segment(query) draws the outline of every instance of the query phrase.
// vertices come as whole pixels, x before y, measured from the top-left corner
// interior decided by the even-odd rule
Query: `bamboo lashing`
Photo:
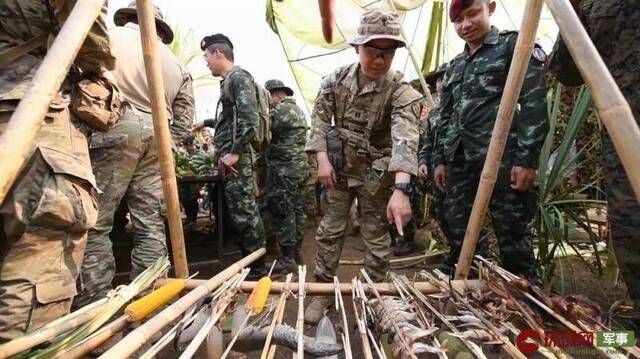
[[[178,197],[173,155],[171,149],[172,142],[169,129],[165,98],[165,91],[163,82],[160,53],[159,52],[153,5],[152,0],[136,0],[137,8],[148,87],[151,101],[154,133],[160,165],[162,184],[167,213],[174,266],[177,278],[188,278],[188,269],[182,224],[180,205]]]
[[[152,336],[175,320],[199,300],[204,297],[238,272],[265,254],[266,250],[261,248],[228,267],[217,275],[204,282],[156,315],[130,333],[119,342],[102,355],[100,358],[127,358],[133,354],[136,350],[149,341]]]
[[[627,101],[624,97],[579,19],[569,0],[546,0],[547,5],[557,24],[561,35],[582,77],[591,91],[594,103],[600,118],[605,127],[614,145],[626,172],[637,199],[640,201],[640,152],[640,130]]]
[[[526,0],[522,25],[517,40],[512,60],[501,101],[484,165],[466,231],[463,244],[455,271],[455,279],[465,279],[468,275],[480,233],[496,181],[501,161],[519,97],[535,42],[535,38],[542,10],[543,0]]]
[[[38,86],[31,86],[17,107],[0,138],[0,195],[0,204],[2,203],[22,168],[31,155],[33,148],[33,143],[47,113],[49,105],[59,90],[79,50],[91,27],[100,13],[105,0],[87,0],[76,2],[73,8],[35,74],[32,83]]]

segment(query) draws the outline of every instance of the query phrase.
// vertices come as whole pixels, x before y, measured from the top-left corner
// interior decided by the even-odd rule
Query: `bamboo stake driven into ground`
[[[467,279],[476,247],[495,185],[501,161],[519,97],[535,42],[535,38],[542,10],[543,0],[527,0],[524,11],[524,15],[521,28],[518,36],[512,60],[501,101],[484,165],[466,231],[463,244],[456,268],[455,279]]]
[[[579,19],[569,0],[544,0],[559,28],[560,33],[581,75],[591,91],[598,114],[614,145],[626,172],[637,199],[640,201],[640,144],[640,130],[628,103],[624,97]],[[613,37],[610,41],[617,41]]]
[[[151,0],[137,0],[138,18],[142,40],[143,52],[148,86],[151,99],[154,133],[160,165],[163,192],[166,205],[173,259],[177,278],[188,278],[188,267],[185,248],[180,206],[178,196],[173,155],[171,149],[171,142],[165,98],[165,91],[163,81],[160,56],[154,17],[153,5]]]
[[[79,50],[91,27],[100,13],[105,0],[86,0],[76,2],[72,10],[34,76],[31,84],[38,84],[29,88],[26,94],[19,103],[0,139],[0,196],[0,204],[2,203],[21,170],[31,155],[33,148],[33,143],[47,113],[50,103],[59,90]]]

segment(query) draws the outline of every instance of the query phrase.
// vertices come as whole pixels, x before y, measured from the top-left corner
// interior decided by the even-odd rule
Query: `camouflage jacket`
[[[417,121],[420,115],[422,96],[405,81],[401,72],[391,70],[386,76],[376,81],[368,80],[361,75],[358,62],[353,64],[341,67],[324,78],[312,114],[312,125],[311,134],[305,149],[311,152],[322,152],[327,150],[326,137],[332,126],[332,119],[339,131],[343,141],[344,163],[364,162],[364,165],[354,164],[355,170],[344,169],[338,174],[357,179],[363,179],[366,170],[376,158],[373,152],[383,153],[389,160],[385,168],[375,168],[392,172],[400,171],[415,175],[417,171],[417,156],[418,136]],[[355,159],[362,156],[362,162]]]
[[[251,75],[245,70],[236,65],[229,72],[224,80],[220,83],[221,101],[222,109],[215,124],[214,142],[216,147],[215,158],[219,158],[228,153],[247,153],[251,152],[250,143],[254,136],[259,124],[257,99],[255,91],[254,81]],[[230,82],[229,87],[229,96],[226,96],[222,90],[227,81]],[[237,119],[234,138],[234,112],[236,113]]]
[[[76,2],[72,0],[48,2],[44,1],[4,0],[0,2],[0,52],[4,52],[23,42],[44,34],[56,34]],[[111,53],[109,40],[105,22],[107,7],[105,3],[101,12],[80,49],[74,63],[82,70],[88,72],[98,72],[100,68],[109,70],[113,69],[116,60]],[[45,45],[41,49],[35,50],[13,62],[0,70],[0,100],[18,100],[24,97],[36,71],[46,53]]]
[[[290,97],[286,97],[271,110],[271,129],[272,137],[267,149],[266,157],[267,167],[270,172],[275,171],[280,175],[289,177],[306,178],[309,172],[308,159],[307,155],[304,150],[306,140],[307,126],[304,113],[296,103],[294,98]]]
[[[466,161],[484,161],[487,152],[511,62],[517,38],[517,32],[509,31],[500,32],[497,28],[493,27],[485,38],[483,46],[472,55],[466,45],[464,51],[453,59],[445,75],[441,109],[441,124],[444,137],[435,152],[441,151],[445,156],[434,158],[433,166],[452,161],[457,149],[463,149]],[[515,117],[507,141],[505,155],[511,157],[514,166],[537,168],[538,156],[548,130],[548,126],[544,69],[545,54],[540,48],[536,47],[528,68],[518,102],[519,108],[515,113]]]
[[[435,150],[443,148],[436,145],[436,141],[440,141],[442,133],[437,132],[441,129],[440,122],[440,107],[436,107],[429,115],[427,119],[427,127],[421,136],[419,153],[418,154],[418,161],[419,165],[426,165],[431,168],[432,163],[439,162],[441,161],[442,153],[436,153]]]
[[[195,107],[192,80],[191,76],[186,71],[185,73],[184,80],[171,106],[173,116],[171,122],[170,130],[174,143],[181,143],[191,132],[193,122]]]
[[[580,18],[597,49],[626,99],[629,103],[636,118],[636,121],[640,121],[640,20],[640,0],[582,0],[578,11]],[[549,70],[553,72],[562,83],[573,87],[584,83],[562,39],[559,37],[549,62]]]

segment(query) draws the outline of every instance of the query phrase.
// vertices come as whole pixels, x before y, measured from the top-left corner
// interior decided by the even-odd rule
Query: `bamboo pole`
[[[22,352],[53,339],[60,335],[76,328],[88,322],[105,309],[107,302],[107,298],[93,303],[81,309],[77,312],[72,313],[67,316],[23,336],[17,338],[0,346],[0,358],[7,358]]]
[[[487,154],[473,206],[469,219],[461,251],[456,268],[455,279],[465,279],[468,275],[480,233],[496,181],[502,157],[528,66],[532,53],[543,4],[543,0],[527,0],[521,27],[515,47],[512,63],[510,67]]]
[[[50,103],[59,90],[79,50],[91,27],[100,13],[105,0],[77,1],[39,67],[32,81],[36,86],[31,86],[24,97],[18,105],[0,139],[0,196],[1,205],[22,168],[33,152],[33,143],[47,113]]]
[[[128,327],[131,323],[129,320],[129,316],[125,314],[121,316],[104,327],[83,341],[67,352],[63,353],[62,356],[66,359],[78,359],[83,358],[92,351],[99,347],[115,335]]]
[[[640,129],[627,102],[580,21],[571,4],[568,0],[546,0],[547,5],[559,28],[562,37],[578,69],[590,90],[599,116],[607,131],[614,145],[626,172],[637,199],[640,201],[640,152]],[[611,42],[617,40],[612,38]]]
[[[158,41],[156,32],[153,5],[151,0],[137,0],[137,8],[147,80],[151,99],[154,132],[160,165],[163,190],[166,205],[173,259],[177,278],[188,278],[188,269],[184,239],[174,166],[165,100],[165,92],[162,75],[160,54],[157,45]]]
[[[321,283],[307,282],[304,289],[306,294],[316,296],[330,296],[335,294],[335,283]],[[473,289],[484,288],[484,282],[479,280],[453,280],[452,285],[457,288],[462,288]],[[412,285],[421,292],[425,294],[434,294],[442,292],[439,288],[428,282],[416,282]],[[396,288],[391,283],[374,283],[375,287],[381,295],[398,295]],[[271,288],[270,294],[281,294],[286,287],[284,282],[273,282]],[[256,286],[258,282],[250,281],[246,281],[241,284],[240,289],[243,293],[250,293]],[[185,290],[191,290],[208,281],[204,280],[197,280],[194,279],[186,281]],[[351,284],[344,283],[340,283],[339,286],[340,293],[345,296],[352,296]],[[296,282],[292,282],[289,289],[293,294],[297,293],[299,284]],[[371,287],[367,284],[363,284],[366,294],[372,294]],[[160,286],[173,279],[160,279],[156,284]]]
[[[195,288],[165,309],[151,318],[145,323],[130,333],[119,342],[100,357],[104,359],[109,358],[127,358],[133,354],[136,350],[149,341],[151,337],[175,320],[197,302],[241,270],[265,254],[266,250],[261,248],[228,267],[224,270],[212,278],[201,283]]]

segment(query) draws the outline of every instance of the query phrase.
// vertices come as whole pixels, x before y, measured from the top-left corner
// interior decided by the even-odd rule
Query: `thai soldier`
[[[411,219],[411,176],[416,174],[418,137],[417,122],[421,109],[422,96],[403,80],[403,74],[390,68],[396,49],[405,45],[400,35],[400,22],[397,14],[373,9],[362,14],[357,36],[351,42],[359,56],[359,62],[339,68],[324,78],[312,114],[312,130],[306,149],[317,154],[319,180],[328,190],[328,208],[316,232],[317,250],[314,276],[317,282],[331,282],[336,271],[344,240],[344,232],[352,200],[357,197],[360,214],[360,232],[366,245],[365,268],[374,281],[384,281],[389,265],[390,238],[387,224],[394,223],[402,236],[403,226]],[[333,297],[314,297],[305,312],[305,321],[316,324],[333,301]],[[336,126],[332,130],[332,118]]]
[[[637,52],[640,47],[640,33],[637,28],[640,23],[640,4],[636,1],[608,0],[573,0],[574,7],[598,51],[630,106],[636,121],[640,121],[640,57]],[[631,299],[635,309],[622,315],[634,321],[636,327],[640,328],[640,252],[638,234],[640,230],[640,207],[610,138],[606,132],[602,135],[602,166],[604,178],[604,186],[607,194],[608,212],[611,222],[611,231],[617,259]],[[584,82],[563,41],[559,38],[549,63],[549,68],[565,85],[578,86]]]
[[[446,263],[452,266],[457,262],[486,156],[517,38],[517,31],[501,31],[491,26],[490,19],[496,8],[496,2],[488,0],[455,0],[451,3],[449,15],[457,33],[466,43],[464,51],[453,59],[446,74],[440,115],[443,135],[444,156],[435,159],[435,183],[441,190],[446,191],[445,218],[450,245],[450,252]],[[533,253],[532,235],[529,226],[536,209],[537,191],[534,185],[539,154],[548,129],[544,68],[546,54],[536,46],[528,66],[523,87],[518,101],[519,105],[508,138],[489,208],[504,268],[538,283],[537,263]]]
[[[228,37],[222,34],[214,34],[203,39],[200,46],[204,51],[204,58],[213,75],[222,77],[220,102],[222,106],[218,119],[215,123],[198,123],[196,130],[204,126],[215,125],[214,141],[215,145],[214,159],[224,177],[224,190],[226,206],[231,220],[231,226],[240,239],[239,245],[243,256],[264,247],[265,233],[256,198],[256,187],[254,181],[254,158],[255,152],[251,144],[259,128],[258,97],[256,84],[249,72],[234,64],[233,44]],[[264,256],[251,264],[251,270],[248,278],[256,280],[266,274]]]
[[[307,124],[304,113],[293,97],[294,91],[279,80],[269,80],[264,84],[271,96],[273,107],[270,113],[271,117],[271,141],[268,146],[265,155],[267,171],[266,191],[268,207],[280,246],[281,256],[274,268],[274,272],[285,273],[291,273],[297,270],[297,264],[302,264],[301,248],[304,237],[305,216],[304,197],[304,191],[309,173],[308,156],[304,149],[307,137]]]
[[[91,130],[83,120],[70,112],[69,102],[77,98],[70,96],[70,88],[65,84],[56,95],[50,105],[47,116],[43,119],[25,164],[0,208],[0,344],[34,330],[68,313],[76,291],[76,282],[80,268],[88,231],[95,224],[97,213],[95,178],[91,170],[86,134]],[[50,35],[55,35],[65,21],[76,1],[58,1],[8,0],[0,2],[0,121],[0,135],[4,131],[19,101],[24,97],[36,71],[41,64],[46,53],[46,43]],[[107,9],[105,4],[79,50],[74,63],[84,76],[111,77],[104,72],[113,69],[115,61],[111,53],[105,21]],[[14,52],[18,57],[7,61],[4,56]],[[36,44],[35,49],[30,49],[24,44]]]
[[[112,287],[112,281],[116,272],[116,265],[109,234],[113,229],[115,213],[123,199],[129,212],[133,231],[133,246],[131,254],[131,280],[167,253],[163,213],[164,204],[158,156],[151,113],[151,101],[148,89],[135,1],[127,7],[119,9],[114,13],[114,23],[118,26],[109,30],[116,63],[114,72],[119,86],[130,105],[121,121],[106,133],[94,133],[90,139],[90,152],[92,165],[100,188],[103,192],[99,200],[100,210],[96,226],[90,231],[82,267],[81,280],[82,292],[73,305],[79,307],[104,297]],[[161,57],[167,112],[174,122],[187,124],[192,122],[194,108],[191,78],[181,63],[165,44],[171,43],[174,35],[171,29],[164,21],[159,8],[154,7],[155,20],[158,31],[159,52]]]

